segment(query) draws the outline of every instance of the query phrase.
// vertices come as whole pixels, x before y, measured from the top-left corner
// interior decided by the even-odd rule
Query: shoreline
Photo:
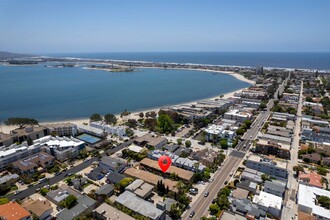
[[[230,97],[233,97],[234,93],[239,92],[249,87],[249,86],[237,90],[225,93],[226,94],[219,94],[215,96],[207,98],[200,99],[188,102],[180,103],[171,105],[167,105],[159,106],[154,108],[137,110],[133,112],[129,115],[124,118],[127,119],[136,119],[140,118],[138,114],[141,112],[145,113],[151,111],[155,111],[156,113],[162,108],[170,106],[183,105],[190,105],[195,104],[199,101],[204,100],[213,100],[217,98],[220,98],[220,95],[224,95],[223,96],[222,98],[226,99]],[[255,81],[247,79],[244,76],[234,72],[228,71],[203,70],[190,68],[168,68],[171,69],[188,70],[199,71],[210,72],[228,74],[234,77],[238,80],[245,82],[246,82],[252,85],[255,84]],[[79,125],[81,125],[85,123],[89,123],[89,118],[77,118],[75,119],[69,119],[59,120],[49,121],[45,121],[38,123],[41,125],[60,123],[68,123],[70,122]],[[8,126],[4,124],[1,124],[0,129],[1,132],[8,134],[13,130],[19,127],[15,126]],[[120,112],[119,114],[115,114],[115,115],[118,119],[117,123],[121,123],[124,119],[120,118]],[[163,69],[165,68],[149,67],[145,67],[148,68]]]

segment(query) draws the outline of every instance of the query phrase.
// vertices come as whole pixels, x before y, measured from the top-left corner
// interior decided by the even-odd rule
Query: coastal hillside
[[[34,56],[29,54],[25,54],[13,53],[4,51],[0,51],[0,59],[18,58],[30,57]]]

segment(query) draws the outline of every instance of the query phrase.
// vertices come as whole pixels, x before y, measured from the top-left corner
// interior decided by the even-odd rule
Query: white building
[[[221,139],[233,140],[236,136],[236,132],[232,130],[228,130],[228,128],[232,128],[230,124],[225,123],[221,125],[216,125],[214,124],[210,125],[205,129],[206,135],[206,140],[209,141],[215,141],[215,142]]]
[[[260,155],[251,154],[253,155],[250,155],[246,162],[246,167],[250,168],[274,177],[279,179],[286,180],[287,178],[287,162],[276,160],[272,160],[268,158],[259,156]]]
[[[92,122],[91,121],[90,126],[96,128],[101,129],[105,132],[109,134],[111,134],[121,136],[121,137],[126,135],[126,127],[124,126],[118,126],[108,125],[101,122]]]
[[[240,112],[240,110],[238,109],[234,109],[230,111],[225,113],[224,116],[225,119],[234,120],[238,122],[243,122],[247,120],[251,119],[252,115],[250,113],[246,112]]]
[[[34,146],[38,147],[42,147],[42,149],[56,158],[56,159],[60,161],[64,161],[70,158],[74,158],[78,156],[81,149],[85,148],[85,142],[82,141],[72,137],[71,138],[67,137],[57,137],[47,136],[42,138],[41,138],[34,141]]]
[[[93,135],[99,137],[104,137],[105,135],[105,131],[102,129],[90,126],[91,125],[78,125],[78,131],[81,133],[85,133]]]
[[[28,146],[27,142],[22,142],[24,143],[17,145],[18,144],[14,144],[8,147],[2,147],[0,150],[0,170],[2,170],[12,163],[27,157],[36,153],[40,152],[40,146],[36,146],[32,145],[33,146]]]
[[[255,203],[260,209],[265,211],[271,214],[276,217],[280,217],[281,213],[282,201],[282,197],[276,196],[272,194],[262,191],[261,191],[259,195],[255,195],[253,198],[253,203]]]
[[[330,197],[330,192],[319,188],[310,186],[303,184],[299,184],[298,199],[298,210],[315,216],[319,219],[330,219],[330,210],[327,209],[322,207],[316,203],[318,195],[319,196],[325,196]]]

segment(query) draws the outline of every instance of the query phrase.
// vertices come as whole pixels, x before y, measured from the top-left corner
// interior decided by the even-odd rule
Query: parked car
[[[195,211],[192,211],[189,215],[190,219],[191,218],[195,215]]]
[[[210,192],[205,192],[204,195],[204,197],[208,197],[209,193]]]

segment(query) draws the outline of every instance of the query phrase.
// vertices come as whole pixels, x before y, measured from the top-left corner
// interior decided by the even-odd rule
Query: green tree
[[[0,205],[2,205],[10,202],[11,201],[7,198],[3,197],[4,198],[0,198]]]
[[[180,219],[181,215],[182,215],[182,211],[176,204],[172,204],[171,207],[169,214],[172,219]]]
[[[220,211],[220,209],[218,205],[216,204],[211,204],[209,208],[210,214],[213,215],[217,215]]]
[[[245,124],[247,129],[249,129],[251,127],[252,123],[252,121],[251,120],[247,120],[243,123]]]
[[[31,126],[38,125],[39,125],[39,122],[37,120],[29,118],[8,118],[4,123],[9,126],[19,126],[19,128],[22,128],[27,125],[33,125]]]
[[[75,205],[77,202],[77,198],[73,195],[69,195],[64,201],[60,202],[60,205],[63,207],[70,209],[75,206]]]
[[[190,140],[186,140],[185,142],[185,146],[189,148],[190,146],[191,148],[191,141]]]
[[[293,171],[297,172],[296,173],[297,178],[299,176],[299,172],[304,172],[304,168],[302,166],[298,165],[299,166],[293,166]]]
[[[100,114],[96,113],[94,113],[94,114],[90,116],[90,122],[101,121],[102,121],[102,116]]]
[[[236,130],[236,134],[239,135],[243,135],[245,132],[245,130],[241,128],[240,128]]]
[[[115,184],[115,187],[118,191],[123,192],[128,185],[132,182],[133,182],[133,179],[131,178],[123,178],[122,180]]]
[[[106,124],[111,124],[115,125],[117,123],[117,119],[116,116],[110,113],[109,113],[104,116],[104,120]]]
[[[145,127],[152,131],[156,128],[157,124],[157,120],[152,118],[147,118],[146,120],[145,118],[144,125]]]
[[[165,114],[161,114],[158,118],[157,122],[157,126],[159,127],[161,132],[164,133],[169,133],[174,129],[174,125],[173,121],[169,116]]]
[[[134,119],[128,119],[127,123],[125,124],[129,127],[134,128],[137,126],[137,121]]]
[[[142,112],[140,112],[139,115],[140,118],[143,118],[144,117],[144,113]]]
[[[180,138],[177,139],[177,144],[180,145],[182,145],[182,139]]]
[[[129,115],[130,114],[129,110],[128,112],[126,108],[120,115],[121,118]]]
[[[227,139],[221,139],[220,142],[221,148],[224,149],[228,149],[228,144]]]
[[[327,209],[330,209],[330,198],[326,196],[318,196],[317,199],[318,203],[323,207]]]
[[[328,173],[328,170],[326,168],[319,166],[317,168],[317,173],[324,176]]]

